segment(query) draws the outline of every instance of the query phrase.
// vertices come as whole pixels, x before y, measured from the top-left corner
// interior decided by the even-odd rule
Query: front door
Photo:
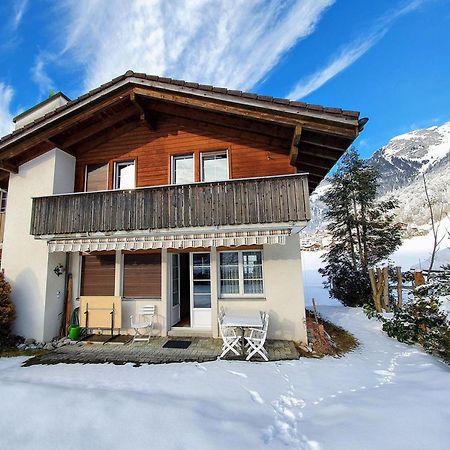
[[[180,321],[180,254],[170,254],[171,258],[171,319],[170,321],[172,326],[176,324]]]
[[[204,252],[195,252],[190,254],[190,265],[191,301],[191,326],[195,328],[211,328],[211,290],[210,267],[210,253]]]

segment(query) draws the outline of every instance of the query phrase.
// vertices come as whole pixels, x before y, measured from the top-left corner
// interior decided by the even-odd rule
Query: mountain
[[[408,231],[428,227],[430,223],[430,216],[425,197],[424,182],[425,177],[430,197],[432,201],[435,217],[450,215],[450,121],[440,126],[434,126],[429,128],[416,130],[395,137],[372,155],[368,162],[380,172],[379,198],[396,197],[399,201],[400,205],[397,211],[397,217],[398,221],[408,225]],[[306,242],[320,242],[326,235],[326,223],[324,218],[325,206],[319,198],[329,189],[330,183],[328,179],[324,179],[311,196],[312,220],[305,231]]]

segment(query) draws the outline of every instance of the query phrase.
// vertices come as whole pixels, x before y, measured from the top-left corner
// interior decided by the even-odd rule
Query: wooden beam
[[[334,159],[332,160],[324,159],[314,155],[313,156],[309,155],[305,155],[304,153],[300,153],[300,156],[298,161],[298,165],[307,164],[312,167],[315,167],[328,170],[334,165],[335,161]]]
[[[295,166],[296,164],[299,151],[299,147],[301,136],[302,128],[300,125],[296,125],[293,136],[291,144],[290,153],[289,158],[290,156],[290,165]]]
[[[122,111],[111,116],[96,123],[83,128],[79,131],[76,132],[65,139],[63,138],[60,144],[61,148],[67,148],[72,146],[77,143],[102,131],[114,125],[119,122],[130,118],[133,116],[137,115],[135,108],[127,108]]]
[[[310,156],[316,158],[322,159],[323,160],[335,162],[345,153],[344,150],[338,150],[330,149],[326,147],[320,147],[314,146],[310,144],[304,144],[303,141],[300,145],[300,150],[299,154],[301,158],[304,155]]]
[[[18,172],[18,166],[16,166],[16,165],[6,161],[0,161],[0,170],[3,170],[1,171],[17,174]]]
[[[288,125],[308,125],[315,130],[319,130],[326,134],[332,134],[344,137],[348,139],[353,140],[357,137],[358,133],[356,125],[350,122],[337,124],[329,119],[320,117],[314,118],[307,116],[307,110],[304,115],[295,112],[289,113],[283,113],[258,107],[258,108],[236,104],[230,105],[208,99],[191,97],[184,95],[163,92],[156,89],[137,87],[133,90],[136,94],[150,98],[158,99],[189,106],[197,107],[202,109],[237,115],[263,121]]]
[[[253,133],[285,141],[283,146],[288,150],[292,137],[294,126],[287,126],[270,123],[262,123],[246,118],[238,117],[224,114],[220,112],[212,111],[207,111],[187,106],[172,104],[168,102],[164,102],[146,99],[144,105],[146,107],[163,114],[175,117],[179,117],[211,124],[219,126]]]
[[[124,133],[131,131],[139,125],[139,121],[133,121],[124,124],[117,128],[110,128],[107,130],[102,132],[98,135],[84,140],[68,148],[67,150],[77,155],[83,154]]]
[[[297,165],[299,166],[297,166],[301,172],[302,171],[310,173],[312,175],[324,176],[328,173],[331,168],[330,166],[330,169],[326,168],[318,168],[314,166],[302,162]]]
[[[40,143],[52,138],[52,137],[65,131],[71,127],[77,122],[81,121],[91,116],[97,112],[105,108],[122,102],[125,94],[127,99],[130,91],[128,90],[126,94],[122,93],[113,97],[110,97],[96,104],[88,104],[80,111],[69,117],[66,116],[55,123],[44,126],[41,130],[36,132],[33,136],[26,135],[7,145],[0,151],[0,160],[8,159],[13,157]]]
[[[134,91],[130,95],[130,99],[140,113],[140,119],[151,131],[155,131],[157,126],[156,120],[156,116],[145,109],[141,102],[139,101],[138,96],[137,97]]]

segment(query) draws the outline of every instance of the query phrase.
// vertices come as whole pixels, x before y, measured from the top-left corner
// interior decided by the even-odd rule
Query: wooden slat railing
[[[225,181],[121,190],[58,195],[47,197],[34,198],[31,223],[31,234],[36,236],[49,235],[62,235],[79,233],[203,227],[233,225],[301,222],[310,219],[309,199],[307,174],[297,174],[264,178],[238,179]]]

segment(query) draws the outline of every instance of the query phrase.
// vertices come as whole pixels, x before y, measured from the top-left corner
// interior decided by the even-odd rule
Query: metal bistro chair
[[[220,358],[224,357],[228,352],[232,351],[235,355],[239,356],[239,351],[235,348],[240,345],[240,336],[237,335],[234,328],[230,327],[225,327],[223,324],[223,316],[221,317],[220,311],[219,315],[218,320],[220,334],[223,341],[222,354],[218,357]]]
[[[266,350],[264,346],[267,336],[269,319],[269,316],[266,312],[263,317],[263,329],[251,328],[250,331],[250,335],[244,339],[247,341],[249,353],[245,360],[250,360],[255,354],[259,354],[265,361],[268,361],[268,355]]]
[[[156,314],[156,305],[145,305],[140,307],[137,315],[131,315],[130,317],[131,327],[135,330],[135,334],[132,342],[143,341],[149,342],[151,335],[152,337],[153,331],[154,317]]]

